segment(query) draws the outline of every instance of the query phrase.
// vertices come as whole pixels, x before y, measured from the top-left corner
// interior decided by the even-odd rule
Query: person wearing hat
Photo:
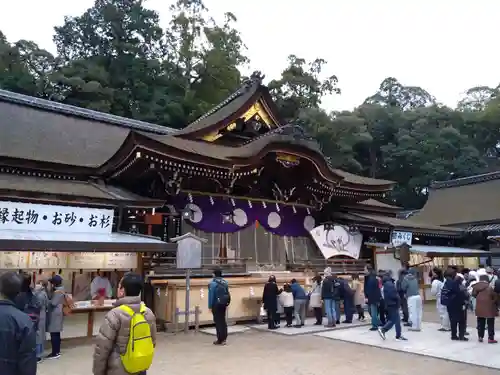
[[[65,298],[65,294],[63,284],[63,278],[59,275],[54,275],[49,281],[51,288],[51,297],[48,306],[47,321],[48,319],[47,330],[50,334],[50,338],[52,350],[50,354],[45,359],[56,359],[60,357],[61,339],[61,333],[63,329],[64,316],[63,309]]]

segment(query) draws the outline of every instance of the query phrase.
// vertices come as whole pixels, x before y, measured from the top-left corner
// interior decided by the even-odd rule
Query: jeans
[[[465,316],[464,311],[461,306],[456,307],[447,307],[451,328],[451,337],[455,339],[457,338],[461,338],[465,337],[466,327],[466,320]]]
[[[55,355],[60,354],[61,348],[61,333],[59,332],[51,332],[50,335],[52,350],[51,354]]]
[[[477,325],[478,337],[480,338],[484,338],[485,331],[486,325],[487,327],[488,335],[488,339],[490,340],[494,340],[495,332],[494,323],[495,325],[495,318],[485,318],[477,317]]]
[[[354,311],[354,303],[352,299],[348,298],[344,299],[344,307],[345,321],[348,322],[352,322]]]
[[[228,332],[227,324],[226,319],[226,312],[227,306],[223,305],[217,305],[213,307],[212,306],[213,320],[215,324],[217,338],[217,342],[222,343],[227,340]]]
[[[403,316],[402,322],[408,322],[409,320],[409,309],[408,302],[407,298],[403,295],[402,297],[401,295],[401,308]]]
[[[341,315],[340,304],[340,300],[335,300],[335,306],[336,318],[336,322],[339,322],[340,320]]]
[[[378,317],[379,309],[379,305],[377,304],[369,304],[368,306],[368,310],[371,317],[371,320],[372,328],[378,328],[379,326],[379,315]]]
[[[296,323],[296,325],[304,325],[305,323],[306,309],[306,304],[307,300],[303,299],[296,299],[294,302],[294,308]]]
[[[336,311],[335,306],[335,301],[331,299],[325,299],[324,302],[325,310],[327,318],[327,322],[329,326],[330,325],[334,324],[337,319]]]
[[[386,310],[385,305],[385,301],[382,300],[379,304],[378,307],[378,314],[380,322],[383,325],[385,325],[388,319],[388,313]]]
[[[44,351],[44,345],[42,344],[37,344],[36,347],[36,354],[37,358],[42,358]]]
[[[399,308],[391,307],[390,307],[386,309],[386,311],[388,316],[388,320],[382,329],[385,332],[389,331],[393,326],[395,326],[396,334],[396,338],[402,337],[401,336],[402,332],[400,316]]]
[[[413,330],[420,330],[422,325],[422,316],[423,312],[422,299],[420,295],[413,296],[407,297],[409,314],[409,319],[412,325],[411,328]]]

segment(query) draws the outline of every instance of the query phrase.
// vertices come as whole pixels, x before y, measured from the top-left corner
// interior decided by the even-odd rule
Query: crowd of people
[[[332,274],[331,269],[327,268],[324,272],[324,276],[316,275],[313,279],[313,287],[308,292],[295,278],[280,288],[277,284],[275,276],[271,275],[264,287],[262,299],[263,303],[263,308],[266,312],[269,330],[280,328],[280,311],[284,311],[286,327],[302,328],[305,324],[306,312],[308,308],[313,311],[316,319],[315,325],[322,325],[325,311],[327,319],[326,327],[334,327],[341,322],[341,303],[344,307],[345,318],[342,322],[346,324],[352,323],[355,313],[359,314],[357,320],[364,321],[365,317],[363,306],[364,300],[361,283],[357,275],[352,275],[352,285],[345,279]]]
[[[307,307],[313,311],[316,319],[314,325],[322,325],[325,314],[327,319],[326,327],[334,327],[340,323],[342,303],[345,317],[342,323],[351,324],[356,313],[359,321],[365,321],[365,308],[371,317],[371,331],[376,331],[385,341],[387,332],[394,327],[396,340],[407,341],[402,332],[402,326],[406,326],[408,330],[417,332],[422,331],[423,305],[417,268],[403,267],[395,278],[391,271],[375,270],[367,265],[362,286],[357,275],[351,275],[351,285],[347,280],[332,273],[330,268],[324,269],[324,276],[316,275],[313,279],[313,284],[309,292],[294,279],[279,288],[275,276],[270,276],[264,288],[262,299],[264,309],[267,315],[268,329],[274,330],[280,327],[280,315],[283,310],[286,326],[300,328],[304,326]],[[487,331],[487,343],[496,343],[494,325],[500,302],[500,280],[492,269],[480,265],[477,270],[459,269],[455,267],[449,267],[444,271],[435,267],[431,272],[432,283],[431,292],[436,299],[436,307],[441,323],[439,331],[451,332],[451,340],[467,341],[467,310],[473,310],[477,318],[478,341],[483,342]]]
[[[36,281],[34,287],[30,275],[25,273],[6,272],[0,275],[0,341],[0,375],[36,375],[38,363],[45,359],[55,359],[61,356],[61,333],[63,329],[64,319],[72,305],[71,296],[64,292],[62,276],[56,275],[47,280],[42,278]],[[124,375],[131,374],[144,375],[152,362],[156,337],[156,319],[152,311],[141,302],[141,295],[144,285],[142,276],[129,272],[122,279],[118,287],[118,298],[113,308],[107,313],[96,340],[93,361],[93,375]],[[44,356],[47,331],[50,335],[51,352]]]

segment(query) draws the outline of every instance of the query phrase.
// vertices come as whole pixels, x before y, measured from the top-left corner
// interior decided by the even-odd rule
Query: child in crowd
[[[365,319],[364,310],[363,306],[365,301],[364,294],[362,290],[362,285],[360,280],[359,279],[359,275],[353,273],[352,278],[352,289],[354,292],[354,301],[357,313],[358,313],[358,320],[360,321],[364,321]]]
[[[290,327],[292,326],[293,318],[293,312],[294,300],[291,287],[290,284],[286,283],[288,284],[284,284],[283,291],[279,296],[279,300],[281,305],[283,306],[285,315],[286,323],[286,327]]]

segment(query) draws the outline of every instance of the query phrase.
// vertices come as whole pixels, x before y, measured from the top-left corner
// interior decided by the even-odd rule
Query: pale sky
[[[446,105],[454,106],[466,89],[480,85],[497,86],[500,82],[498,27],[500,11],[500,0],[204,0],[214,18],[220,18],[225,11],[232,11],[238,18],[238,28],[248,49],[247,54],[251,60],[249,70],[261,70],[268,79],[277,77],[285,66],[287,55],[292,54],[309,59],[321,57],[329,61],[325,74],[337,74],[342,94],[325,99],[323,105],[326,109],[352,109],[376,91],[381,81],[391,75],[406,85],[421,86]],[[53,26],[62,24],[64,15],[79,15],[93,4],[94,0],[3,0],[0,14],[0,28],[11,41],[22,39],[32,40],[51,52],[56,52],[52,42]],[[171,0],[148,0],[145,5],[158,11],[165,28],[170,18],[168,10]]]

